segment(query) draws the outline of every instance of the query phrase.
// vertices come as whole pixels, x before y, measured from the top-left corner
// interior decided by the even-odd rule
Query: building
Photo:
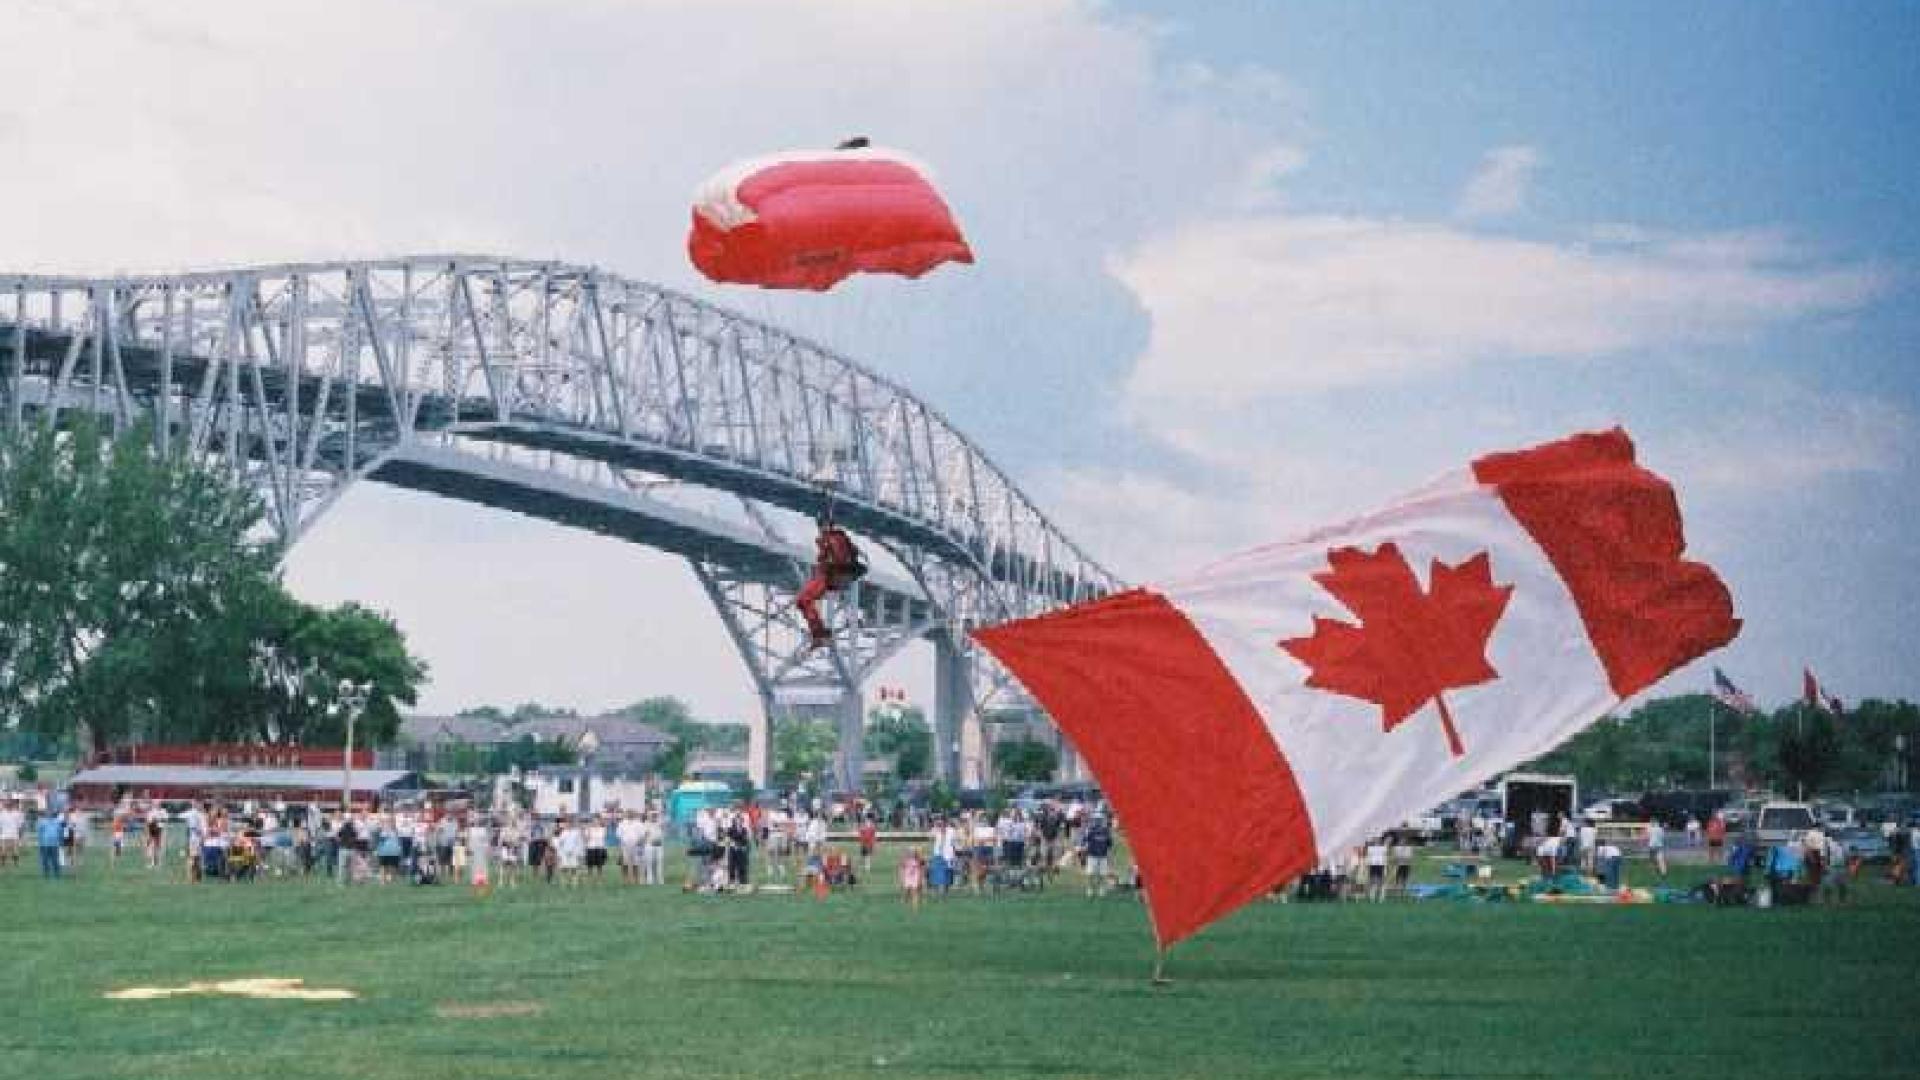
[[[514,776],[495,776],[492,805],[496,808],[518,803],[537,815],[551,817],[576,815],[583,812],[596,814],[608,811],[646,810],[659,793],[647,780],[613,776],[595,770],[590,774],[576,766],[545,766]],[[581,784],[587,785],[583,799]]]
[[[81,807],[102,808],[116,805],[124,799],[146,801],[315,803],[331,806],[339,805],[345,773],[337,750],[332,768],[301,767],[295,768],[177,764],[95,765],[76,774],[67,785],[70,798]],[[354,804],[387,804],[419,794],[427,787],[423,777],[412,771],[355,768],[351,775]]]
[[[540,742],[576,747],[587,732],[592,731],[598,744],[593,757],[596,768],[639,774],[650,770],[657,757],[672,744],[672,737],[647,724],[617,716],[581,717],[548,717],[509,724],[483,717],[414,715],[403,718],[397,742],[397,754],[389,765],[440,772],[473,772],[485,768],[485,759],[498,748],[530,736]]]

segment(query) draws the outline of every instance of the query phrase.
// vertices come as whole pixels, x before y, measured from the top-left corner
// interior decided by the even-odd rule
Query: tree
[[[909,706],[900,708],[884,707],[870,710],[864,744],[866,753],[871,756],[894,755],[896,760],[895,775],[903,784],[928,775],[932,759],[932,734],[922,711],[916,707]]]
[[[1791,718],[1776,713],[1778,732],[1777,768],[1783,789],[1810,796],[1820,791],[1822,784],[1833,771],[1841,756],[1839,737],[1832,717],[1823,711],[1796,706],[1791,712],[1805,713]]]
[[[837,726],[832,719],[817,717],[807,718],[795,717],[776,725],[773,741],[774,782],[783,787],[793,786],[812,777],[816,786],[824,779],[838,740]]]
[[[15,713],[24,728],[98,752],[136,736],[146,740],[337,744],[345,737],[339,687],[343,678],[369,688],[359,736],[368,745],[391,741],[399,726],[398,704],[412,704],[425,672],[390,619],[352,604],[328,610],[309,607],[288,594],[276,575],[276,550],[261,537],[262,512],[254,495],[184,454],[156,454],[146,433],[137,429],[111,441],[98,425],[82,417],[65,430],[36,425],[0,434],[0,708]]]
[[[672,741],[653,763],[654,771],[665,779],[676,781],[684,776],[688,759],[697,751],[708,751],[720,753],[738,752],[746,749],[748,734],[746,725],[703,722],[695,718],[686,703],[675,697],[652,697],[635,702],[615,711],[614,715],[646,724],[670,736]]]
[[[1058,765],[1058,754],[1052,747],[1036,740],[1024,739],[999,742],[993,746],[993,759],[996,773],[1005,780],[1022,783],[1042,782],[1051,778]]]
[[[53,736],[80,731],[82,743],[97,752],[129,735],[142,720],[151,718],[155,681],[163,679],[173,642],[223,618],[273,574],[274,550],[260,537],[261,507],[254,495],[184,455],[155,453],[148,435],[137,429],[114,441],[91,419],[80,417],[64,429],[32,423],[0,434],[0,707],[17,716],[24,727]]]
[[[485,772],[492,774],[505,774],[517,769],[525,771],[547,764],[571,764],[577,760],[577,754],[571,746],[559,740],[544,741],[538,739],[531,733],[523,733],[518,739],[498,744],[486,757]]]

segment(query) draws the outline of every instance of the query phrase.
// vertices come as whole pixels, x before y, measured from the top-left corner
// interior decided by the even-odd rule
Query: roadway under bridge
[[[802,712],[835,716],[841,733],[836,783],[845,790],[859,785],[866,683],[881,664],[920,640],[935,648],[934,752],[937,773],[951,785],[976,786],[984,776],[982,717],[1031,707],[1007,675],[968,639],[966,629],[1106,595],[1123,585],[1063,535],[1000,469],[932,407],[868,368],[798,336],[687,295],[585,266],[487,256],[441,255],[143,276],[0,275],[0,366],[5,424],[56,423],[77,412],[105,418],[116,432],[146,431],[160,449],[210,460],[262,494],[277,541],[289,549],[353,482],[370,479],[514,512],[647,545],[685,558],[727,630],[763,705],[751,726],[750,773],[763,786],[770,776],[772,726]],[[811,570],[810,520],[830,504],[836,520],[887,557],[863,580],[828,602],[836,632],[832,647],[813,651],[792,599]]]

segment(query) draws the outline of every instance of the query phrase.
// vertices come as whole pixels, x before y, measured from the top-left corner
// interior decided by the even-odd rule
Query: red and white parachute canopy
[[[915,278],[946,262],[973,263],[973,255],[924,164],[896,151],[866,146],[855,139],[846,149],[787,152],[735,162],[708,179],[695,193],[687,250],[694,265],[712,281],[773,288],[827,290],[854,273],[889,273]]]

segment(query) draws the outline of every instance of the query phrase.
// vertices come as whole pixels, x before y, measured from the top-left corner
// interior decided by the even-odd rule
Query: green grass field
[[[1909,891],[1870,886],[1850,908],[1731,910],[1670,906],[1592,908],[1448,903],[1255,905],[1174,951],[1169,988],[1148,985],[1152,950],[1142,907],[1125,895],[1091,901],[1071,887],[1036,896],[954,897],[909,913],[889,884],[858,895],[709,897],[668,889],[519,887],[479,900],[462,888],[338,887],[320,881],[188,886],[93,857],[78,879],[43,884],[27,865],[0,875],[0,1078],[507,1078],[665,1076],[835,1077],[1258,1077],[1518,1076],[1829,1077],[1914,1075],[1920,1016],[1920,903]],[[113,988],[256,976],[294,977],[359,993],[355,1002],[321,1003],[198,997],[127,1003],[102,999]]]

